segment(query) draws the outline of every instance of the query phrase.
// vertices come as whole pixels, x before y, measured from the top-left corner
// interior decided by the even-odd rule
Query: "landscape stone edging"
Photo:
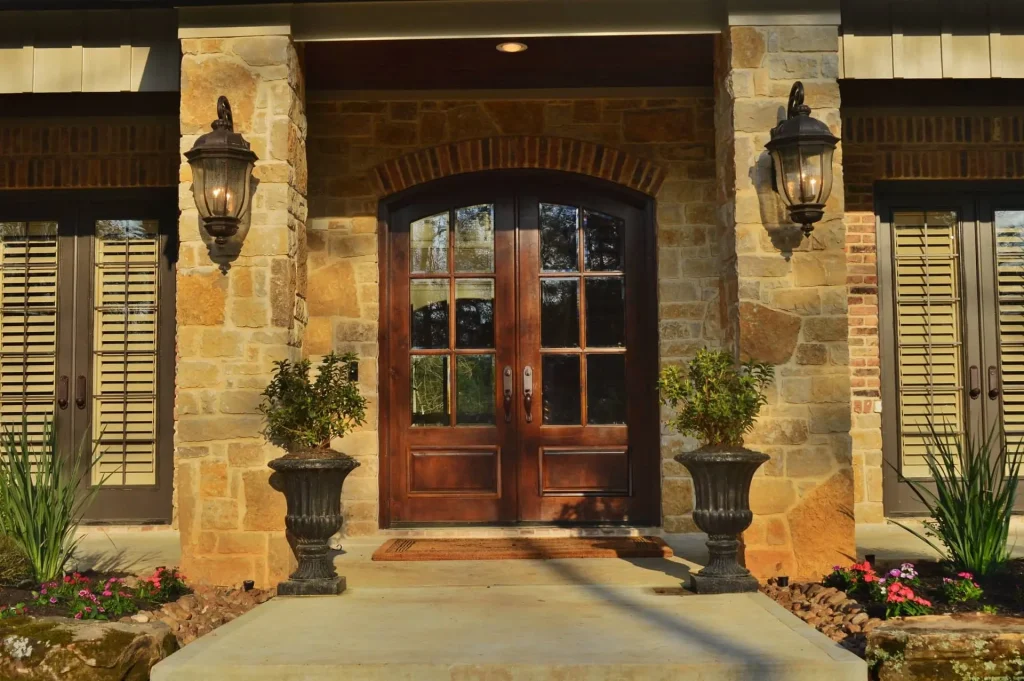
[[[974,613],[967,614],[923,616],[888,620],[867,634],[867,660],[873,667],[878,681],[1019,681],[1024,679],[1024,619]]]

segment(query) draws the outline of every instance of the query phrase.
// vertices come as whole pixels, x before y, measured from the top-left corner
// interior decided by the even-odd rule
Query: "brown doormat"
[[[592,558],[665,558],[673,556],[671,548],[659,537],[637,537],[512,538],[410,539],[391,539],[374,552],[372,561],[423,561]]]

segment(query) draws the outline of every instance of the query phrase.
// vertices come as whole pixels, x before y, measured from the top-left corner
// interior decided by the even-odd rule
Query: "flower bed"
[[[83,620],[116,620],[144,609],[152,609],[177,599],[190,592],[178,570],[160,567],[151,575],[142,579],[114,575],[73,573],[58,580],[45,583],[32,590],[10,588],[0,589],[0,619],[22,616],[60,616]]]

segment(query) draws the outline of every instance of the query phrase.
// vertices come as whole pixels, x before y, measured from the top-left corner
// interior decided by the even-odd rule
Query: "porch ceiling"
[[[319,42],[307,44],[306,55],[307,86],[312,90],[404,90],[546,88],[571,87],[576,88],[710,86],[713,78],[713,35],[688,36],[633,36],[524,39],[529,49],[518,54],[505,54],[496,50],[497,39],[457,39],[398,41]]]

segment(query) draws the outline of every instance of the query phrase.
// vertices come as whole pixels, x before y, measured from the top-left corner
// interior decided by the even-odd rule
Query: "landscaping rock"
[[[798,617],[850,651],[864,658],[866,645],[866,633],[883,623],[881,619],[870,618],[857,601],[851,599],[843,592],[831,587],[825,587],[819,583],[794,583],[786,587],[779,587],[773,580],[760,588],[763,592]]]
[[[867,660],[874,665],[878,681],[1002,681],[1024,679],[1024,620],[976,613],[971,614],[943,615],[893,619],[880,624],[869,633],[867,641]]]
[[[168,626],[175,636],[179,645],[184,646],[201,636],[224,624],[233,620],[274,596],[274,591],[253,589],[249,591],[203,586],[197,586],[192,594],[184,596],[175,602],[166,604],[156,611],[142,611],[128,619],[135,622],[146,621],[158,621]]]
[[[23,679],[27,681],[115,681],[148,679],[151,667],[179,648],[177,642],[169,627],[161,623],[133,624],[114,622],[80,621],[58,618],[41,618],[17,617],[0,622],[0,679]]]

